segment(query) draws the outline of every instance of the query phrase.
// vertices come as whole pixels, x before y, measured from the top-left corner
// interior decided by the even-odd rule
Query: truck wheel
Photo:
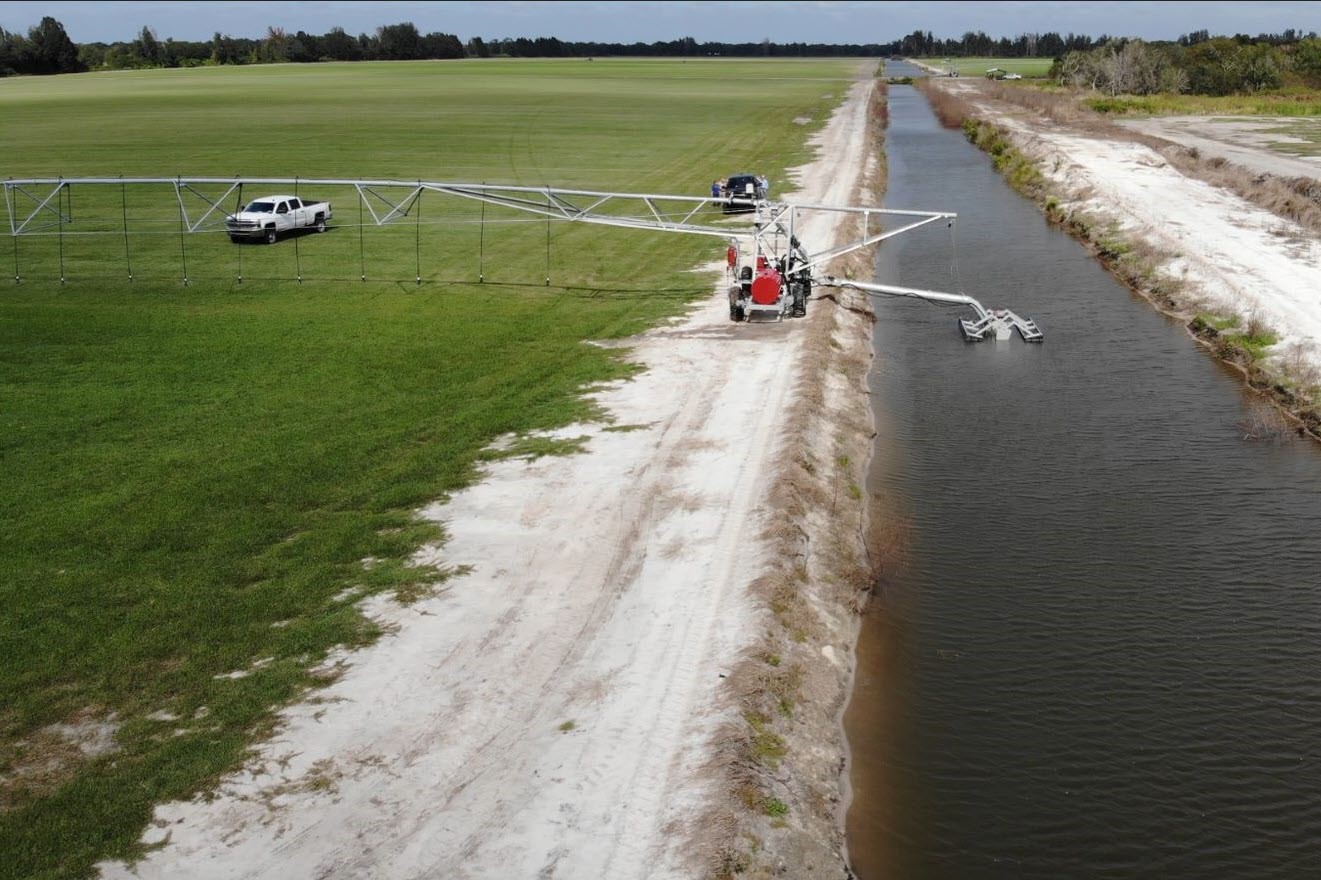
[[[240,237],[236,235],[230,235],[229,237],[232,243],[240,243]]]
[[[326,231],[326,223],[323,215],[317,215],[314,227],[316,233],[322,233]]]
[[[277,237],[277,231],[272,228],[265,231],[265,240],[268,245],[272,245],[276,243]]]

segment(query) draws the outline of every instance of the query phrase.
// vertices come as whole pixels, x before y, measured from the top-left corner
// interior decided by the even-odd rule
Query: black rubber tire
[[[264,239],[267,245],[271,245],[275,244],[279,235],[275,229],[267,229],[265,232]]]
[[[324,233],[326,230],[326,223],[323,215],[317,215],[315,224],[314,225],[314,229],[316,233]]]
[[[229,237],[232,243],[236,243],[236,244],[241,242],[241,237],[237,235],[230,235]]]

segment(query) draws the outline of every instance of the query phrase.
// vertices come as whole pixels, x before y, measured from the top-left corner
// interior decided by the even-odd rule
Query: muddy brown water
[[[965,345],[955,334],[957,310],[901,300],[877,300],[877,366],[871,379],[878,433],[870,488],[888,514],[911,522],[909,563],[878,593],[865,618],[854,695],[846,716],[854,799],[847,823],[851,861],[859,878],[1321,877],[1321,447],[1301,440],[1244,441],[1239,423],[1255,404],[1237,377],[1200,350],[1180,325],[1161,316],[1108,275],[1079,244],[1046,224],[1036,208],[1013,192],[960,132],[940,128],[924,98],[909,87],[891,87],[889,206],[958,211],[956,273],[947,230],[919,231],[888,242],[877,264],[880,278],[911,286],[960,289],[1037,319],[1047,335],[1042,347],[1010,342]]]

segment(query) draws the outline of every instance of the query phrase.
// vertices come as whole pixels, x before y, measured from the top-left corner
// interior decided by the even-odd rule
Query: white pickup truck
[[[259,239],[273,245],[281,233],[300,228],[313,228],[318,232],[325,231],[326,223],[333,216],[330,202],[307,203],[295,196],[285,195],[271,195],[254,200],[242,210],[227,217],[226,228],[232,241],[237,242],[243,239]]]

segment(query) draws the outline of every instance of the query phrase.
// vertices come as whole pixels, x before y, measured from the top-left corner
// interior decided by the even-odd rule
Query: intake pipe
[[[934,302],[969,306],[976,315],[976,320],[958,319],[959,330],[967,341],[982,341],[989,335],[996,339],[1008,339],[1013,331],[1017,331],[1023,340],[1029,342],[1044,342],[1044,335],[1033,320],[1021,317],[1006,309],[987,309],[975,298],[965,294],[926,290],[842,279],[830,276],[814,279],[816,285],[856,290],[869,294],[919,299]]]

